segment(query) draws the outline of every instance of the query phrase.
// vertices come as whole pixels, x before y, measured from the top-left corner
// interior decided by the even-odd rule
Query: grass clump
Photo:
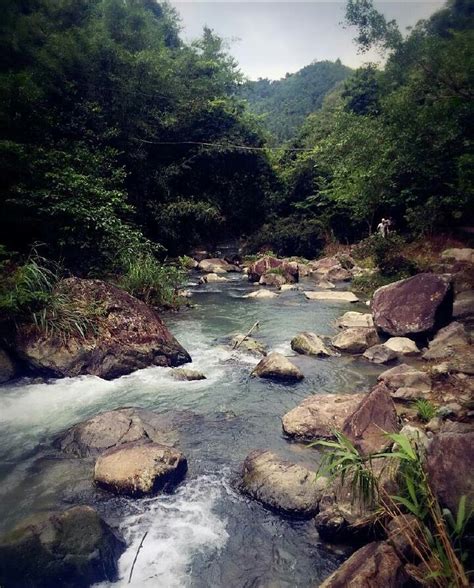
[[[436,416],[437,409],[429,400],[423,399],[417,399],[414,403],[414,407],[417,411],[417,415],[420,420],[424,422],[428,422],[429,421]]]

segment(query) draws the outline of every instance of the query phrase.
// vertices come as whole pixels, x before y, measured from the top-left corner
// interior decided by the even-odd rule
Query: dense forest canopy
[[[293,74],[287,74],[284,79],[273,81],[266,79],[260,79],[256,81],[248,81],[242,86],[241,95],[247,99],[251,111],[263,116],[264,125],[276,139],[280,142],[293,138],[298,131],[307,116],[320,108],[327,93],[348,77],[352,70],[338,60],[334,62],[328,61],[314,62]]]
[[[187,44],[181,39],[178,15],[168,4],[145,0],[4,0],[0,30],[1,53],[0,150],[2,215],[0,221],[3,248],[24,253],[35,243],[43,243],[46,256],[59,259],[74,272],[92,273],[120,265],[123,256],[145,251],[158,256],[181,254],[195,244],[212,244],[224,236],[247,236],[250,249],[268,245],[280,254],[316,255],[327,238],[353,241],[371,233],[380,215],[391,215],[397,228],[415,235],[473,221],[473,6],[466,0],[450,0],[445,8],[419,24],[404,39],[394,22],[386,22],[368,0],[348,0],[346,21],[356,28],[360,50],[376,46],[387,56],[384,68],[369,64],[353,72],[339,62],[316,62],[279,82],[246,82],[216,33],[206,28],[199,40]],[[280,149],[274,145],[290,137]],[[254,113],[270,112],[266,118]]]

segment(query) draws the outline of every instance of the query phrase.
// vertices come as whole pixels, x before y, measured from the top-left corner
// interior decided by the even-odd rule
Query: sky
[[[199,37],[205,24],[226,40],[230,52],[237,60],[243,73],[250,79],[265,77],[272,79],[281,79],[287,72],[292,73],[314,61],[340,59],[346,65],[356,67],[367,61],[376,61],[379,57],[374,53],[359,55],[353,40],[356,31],[343,27],[345,2],[340,0],[303,2],[245,0],[238,2],[227,0],[204,1],[198,0],[175,0],[170,3],[175,6],[181,17],[184,37],[189,40]],[[374,5],[389,19],[396,19],[402,31],[441,8],[444,2],[438,1],[401,0],[397,1],[377,0]]]

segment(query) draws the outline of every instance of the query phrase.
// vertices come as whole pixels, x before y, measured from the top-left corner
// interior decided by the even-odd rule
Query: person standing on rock
[[[387,220],[384,218],[382,218],[380,223],[377,226],[377,232],[385,238],[387,233]]]

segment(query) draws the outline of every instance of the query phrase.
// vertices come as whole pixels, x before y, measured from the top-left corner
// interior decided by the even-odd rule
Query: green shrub
[[[378,268],[381,275],[389,277],[397,276],[400,279],[408,277],[417,273],[418,269],[415,263],[400,254],[400,252],[406,244],[405,240],[400,236],[394,233],[390,234],[385,237],[377,233],[363,240],[353,248],[353,254],[356,259],[366,259],[371,257]]]
[[[436,414],[437,410],[435,406],[429,401],[425,399],[419,399],[414,402],[414,407],[417,411],[417,414],[420,420],[427,422],[431,420]]]
[[[160,307],[175,307],[178,303],[178,289],[183,285],[185,277],[185,271],[181,264],[176,266],[161,264],[150,252],[136,256],[125,256],[122,260],[123,271],[118,280],[118,285],[129,293],[150,305]]]
[[[325,243],[321,226],[318,220],[312,219],[307,219],[295,215],[285,218],[281,218],[262,226],[260,230],[251,237],[248,244],[249,251],[257,251],[263,248],[270,248],[279,256],[297,256],[309,259],[313,259],[319,255]]]

